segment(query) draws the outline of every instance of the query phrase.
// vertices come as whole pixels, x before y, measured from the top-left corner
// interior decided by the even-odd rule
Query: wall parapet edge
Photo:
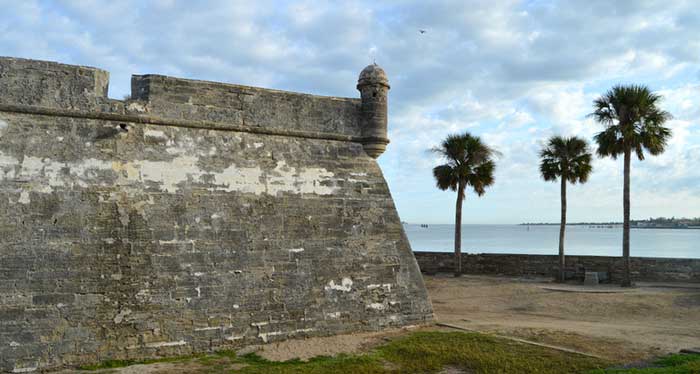
[[[63,63],[7,57],[0,57],[0,103],[54,107],[58,107],[70,109],[83,109],[94,108],[96,104],[107,99],[109,79],[109,72],[92,67],[62,64]]]
[[[9,57],[0,57],[0,111],[56,115],[68,117],[105,119],[143,123],[259,133],[275,135],[359,142],[365,141],[361,127],[360,99],[321,96],[231,84],[178,78],[152,74],[132,76],[132,97],[124,100],[108,99],[109,72],[96,68]]]

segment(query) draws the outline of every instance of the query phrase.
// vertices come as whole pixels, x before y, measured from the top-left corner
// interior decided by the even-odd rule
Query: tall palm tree
[[[493,159],[497,152],[482,142],[480,138],[466,132],[462,134],[449,135],[439,146],[432,149],[432,151],[444,157],[448,163],[437,166],[433,169],[433,174],[436,180],[437,187],[442,190],[450,189],[457,192],[457,197],[455,219],[455,240],[454,244],[455,256],[455,277],[461,276],[461,231],[462,207],[466,189],[469,185],[478,196],[482,196],[485,192],[486,188],[494,183],[494,176],[495,164]]]
[[[663,125],[671,118],[671,114],[657,107],[663,97],[652,92],[648,87],[640,85],[617,85],[594,101],[594,111],[589,115],[605,126],[605,130],[594,136],[598,145],[597,154],[602,157],[608,156],[615,159],[620,155],[624,155],[623,222],[623,245],[624,273],[622,283],[623,288],[631,286],[630,253],[630,171],[632,151],[636,154],[639,160],[644,160],[644,149],[654,156],[664,152],[667,142],[671,136],[671,130]]]
[[[561,217],[559,237],[559,272],[557,278],[558,281],[563,282],[565,278],[564,270],[565,266],[564,243],[566,222],[567,204],[567,195],[566,193],[567,181],[573,184],[586,182],[592,170],[591,161],[592,156],[590,152],[586,141],[577,137],[564,138],[559,136],[555,136],[550,138],[546,146],[541,150],[540,155],[541,160],[540,169],[541,174],[544,180],[553,182],[559,179],[561,183]]]

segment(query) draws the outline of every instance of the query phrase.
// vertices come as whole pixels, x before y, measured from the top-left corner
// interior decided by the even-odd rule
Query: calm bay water
[[[510,253],[533,254],[558,254],[558,226],[529,226],[511,225],[462,225],[462,253]],[[700,229],[631,229],[631,255],[639,257],[661,257],[700,258]],[[594,228],[587,226],[567,226],[566,237],[566,253],[573,255],[587,255],[620,256],[622,251],[622,228]],[[425,229],[416,224],[406,224],[404,227],[413,250],[420,251],[450,252],[454,250],[454,225],[430,225]]]

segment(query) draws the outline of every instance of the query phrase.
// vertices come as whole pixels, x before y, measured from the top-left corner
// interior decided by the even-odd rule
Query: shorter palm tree
[[[577,137],[566,138],[558,136],[555,136],[550,138],[546,146],[541,150],[540,155],[541,160],[540,167],[540,171],[544,180],[553,182],[559,179],[561,183],[561,217],[559,237],[559,269],[557,280],[561,282],[565,281],[565,258],[564,247],[567,207],[567,181],[573,184],[586,182],[592,170],[591,162],[592,156],[586,141]]]
[[[434,167],[433,172],[438,188],[442,190],[450,189],[457,192],[457,198],[455,216],[455,240],[454,244],[455,256],[455,277],[462,275],[461,264],[461,231],[462,207],[466,187],[470,185],[478,196],[482,196],[487,188],[494,183],[494,177],[495,163],[493,159],[497,152],[482,142],[480,138],[467,133],[450,135],[438,146],[431,150],[446,159],[447,163]]]

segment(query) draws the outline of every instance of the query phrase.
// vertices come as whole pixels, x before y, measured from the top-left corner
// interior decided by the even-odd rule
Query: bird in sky
[[[425,34],[427,31],[428,30],[420,29],[419,28],[419,32],[422,34]]]

